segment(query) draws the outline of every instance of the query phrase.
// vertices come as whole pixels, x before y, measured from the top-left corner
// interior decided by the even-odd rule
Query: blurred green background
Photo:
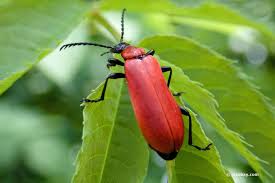
[[[109,56],[98,56],[105,50],[95,47],[78,47],[65,52],[59,52],[58,48],[52,53],[41,61],[36,67],[22,77],[6,92],[0,97],[0,182],[9,183],[35,183],[39,182],[46,183],[52,183],[69,182],[73,174],[75,157],[81,145],[82,125],[82,109],[79,101],[90,93],[103,79],[107,75],[106,60]],[[258,41],[258,35],[251,29],[240,30],[240,33],[225,34],[188,25],[171,24],[160,14],[142,14],[127,11],[125,27],[125,38],[134,44],[143,38],[156,34],[168,34],[175,33],[189,37],[209,47],[230,58],[237,60],[239,65],[266,96],[270,98],[270,103],[275,104],[275,64],[274,60],[275,50],[275,42],[272,50]],[[271,0],[219,0],[218,2],[242,13],[244,16],[263,23],[273,31],[275,26],[275,2]],[[88,20],[78,26],[70,35],[65,42],[84,40],[102,43],[111,44],[109,36],[103,28]],[[149,171],[145,183],[166,182],[164,162],[152,152]],[[120,25],[120,11],[102,12],[104,17],[119,31]],[[229,152],[225,150],[221,153],[228,153],[228,159],[223,159],[223,163],[230,168],[241,170],[250,170],[243,162],[234,162]],[[189,0],[184,1],[175,0],[176,5],[197,6],[206,1],[200,0],[193,1]],[[258,178],[234,178],[238,182],[259,182]],[[217,135],[213,132],[212,136]]]

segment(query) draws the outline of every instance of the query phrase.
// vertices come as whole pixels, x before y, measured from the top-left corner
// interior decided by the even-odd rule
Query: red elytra
[[[169,89],[170,79],[171,81],[172,71],[171,67],[161,67],[154,56],[154,49],[147,52],[142,48],[139,48],[132,46],[127,43],[123,42],[124,28],[124,8],[122,15],[121,24],[122,22],[122,30],[120,43],[114,46],[108,46],[100,44],[83,42],[66,44],[61,47],[60,50],[73,46],[84,45],[89,45],[102,47],[111,49],[109,51],[102,54],[103,55],[107,53],[116,53],[121,54],[125,62],[119,60],[114,58],[108,59],[107,68],[118,65],[123,66],[125,73],[113,73],[109,74],[105,81],[101,96],[99,99],[83,99],[83,102],[96,102],[103,101],[104,99],[108,81],[110,79],[126,78],[131,101],[139,127],[149,146],[159,154],[164,160],[171,160],[176,157],[183,143],[184,133],[184,128],[182,114],[189,117],[189,134],[188,144],[199,150],[209,150],[211,143],[203,148],[192,144],[192,124],[191,117],[188,111],[181,107],[179,107]],[[167,85],[162,72],[170,72]]]
[[[128,85],[128,88],[133,108],[141,131],[149,145],[155,150],[162,153],[167,154],[178,152],[183,142],[184,131],[183,122],[180,109],[168,88],[162,73],[160,65],[154,57],[150,55],[146,56],[141,60],[136,58],[137,56],[141,56],[145,54],[143,49],[130,46],[122,51],[122,56],[125,60],[125,74]],[[133,54],[130,53],[136,53],[139,52],[139,55]]]

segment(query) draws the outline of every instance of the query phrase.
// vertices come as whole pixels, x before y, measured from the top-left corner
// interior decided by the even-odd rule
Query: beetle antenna
[[[120,44],[123,40],[124,34],[124,16],[126,9],[124,8],[122,12],[121,21],[121,33]]]
[[[110,46],[108,46],[100,44],[87,42],[80,42],[76,43],[72,43],[63,45],[60,49],[60,52],[63,48],[63,50],[70,47],[77,46],[84,46],[88,45],[101,47],[106,48],[113,48]]]

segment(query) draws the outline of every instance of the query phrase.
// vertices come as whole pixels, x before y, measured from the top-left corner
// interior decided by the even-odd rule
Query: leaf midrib
[[[117,119],[117,115],[119,107],[120,100],[122,95],[121,96],[122,91],[122,87],[124,87],[122,82],[124,81],[120,81],[121,83],[120,82],[119,94],[117,100],[116,110],[114,115],[115,117],[114,116],[113,126],[112,126],[108,141],[105,157],[103,163],[102,169],[101,171],[99,183],[102,182],[102,178],[104,173],[106,162],[108,155],[109,151],[110,143],[112,139],[114,129],[116,120]]]

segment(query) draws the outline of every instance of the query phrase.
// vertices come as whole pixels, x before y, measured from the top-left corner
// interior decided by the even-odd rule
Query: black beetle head
[[[124,42],[122,42],[116,45],[112,48],[110,50],[111,53],[121,53],[125,48],[129,46],[129,44]]]

